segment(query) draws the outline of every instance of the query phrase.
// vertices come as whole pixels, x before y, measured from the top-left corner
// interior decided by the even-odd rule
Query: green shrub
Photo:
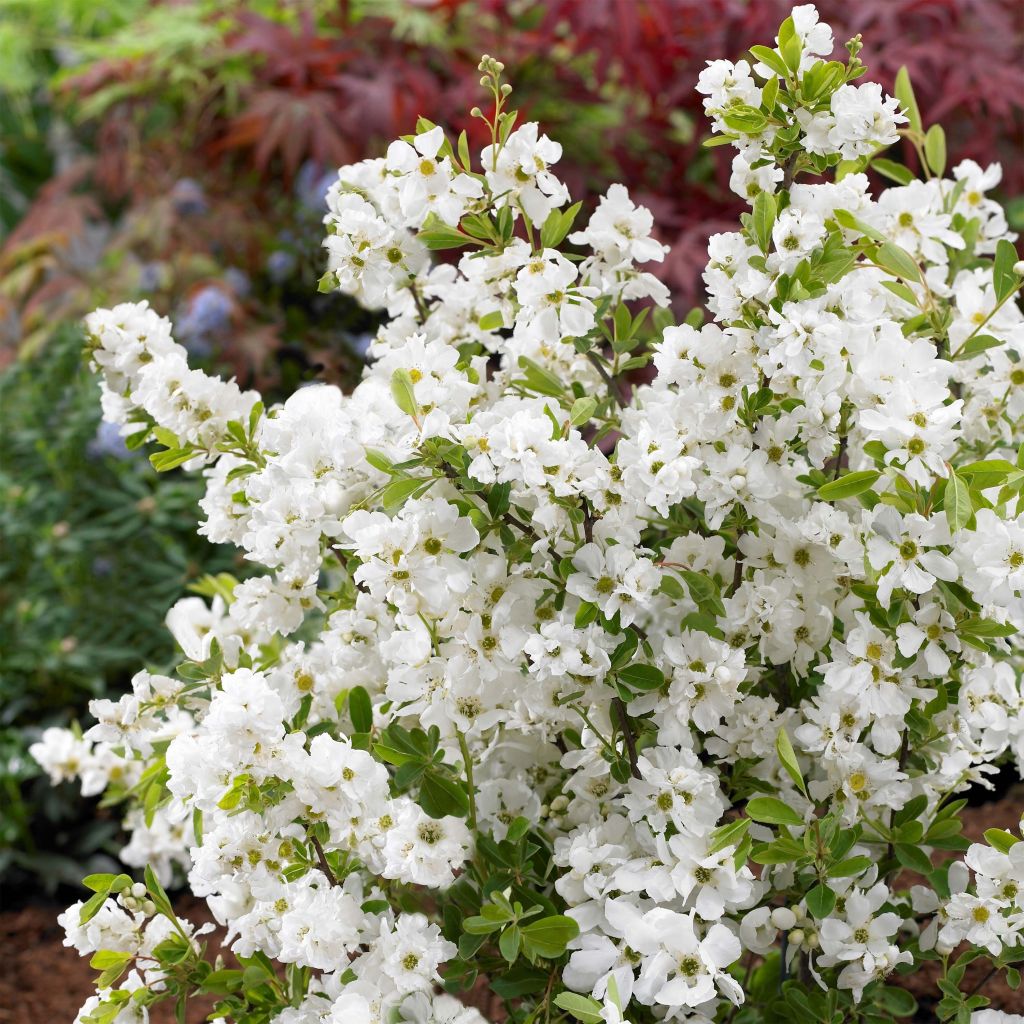
[[[142,454],[128,452],[118,438],[101,428],[96,383],[81,365],[82,335],[77,327],[66,325],[40,359],[17,362],[0,376],[0,534],[3,539],[0,580],[0,874],[10,882],[25,870],[71,879],[117,832],[112,822],[95,821],[61,789],[51,790],[25,751],[44,726],[68,723],[85,712],[89,700],[125,688],[140,659],[158,666],[172,659],[172,645],[162,623],[166,609],[201,573],[235,567],[225,550],[208,544],[190,529],[203,483],[179,474],[158,478]]]

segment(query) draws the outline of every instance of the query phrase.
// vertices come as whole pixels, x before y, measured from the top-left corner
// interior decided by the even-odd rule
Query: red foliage
[[[705,125],[695,82],[706,59],[740,57],[752,43],[769,41],[792,5],[786,0],[540,0],[512,4],[504,0],[439,0],[419,3],[443,23],[446,45],[420,46],[398,37],[385,17],[351,20],[346,0],[339,0],[336,11],[318,24],[307,14],[296,27],[244,13],[226,41],[227,53],[245,58],[252,75],[237,115],[208,117],[198,130],[194,148],[212,158],[249,161],[261,174],[291,179],[302,162],[311,159],[326,167],[381,153],[388,140],[411,129],[420,113],[483,144],[482,126],[466,112],[481,99],[476,64],[483,51],[503,59],[523,114],[544,119],[548,133],[566,144],[559,170],[575,192],[595,196],[613,180],[623,180],[652,210],[673,253],[660,272],[687,302],[697,301],[706,235],[734,223],[739,205],[728,189],[728,152],[701,148]],[[858,32],[865,38],[863,57],[873,75],[890,88],[899,66],[908,65],[925,121],[945,123],[951,159],[1002,160],[1009,194],[1024,193],[1024,63],[1024,2],[1010,0],[820,0],[819,10],[834,27],[838,45]],[[91,67],[73,82],[80,95],[133,72],[119,60],[116,67]],[[107,116],[107,135],[126,129],[114,109]],[[121,160],[109,175],[129,173]]]

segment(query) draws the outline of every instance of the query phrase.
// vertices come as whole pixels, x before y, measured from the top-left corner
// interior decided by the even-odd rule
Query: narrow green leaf
[[[748,801],[746,809],[748,816],[758,822],[798,827],[805,824],[804,819],[794,810],[782,801],[773,797],[755,797]]]
[[[418,478],[401,477],[386,485],[380,493],[379,499],[382,506],[389,511],[399,508],[404,502],[421,488],[432,483]]]
[[[944,501],[946,517],[950,530],[954,533],[965,527],[973,517],[973,507],[967,483],[954,470],[950,470],[950,475],[944,490]]]
[[[895,81],[894,93],[908,119],[910,128],[919,133],[923,131],[921,118],[907,68],[903,65],[897,74]]]
[[[752,223],[755,240],[763,253],[767,254],[771,246],[772,238],[772,229],[776,220],[777,202],[772,194],[762,191],[755,198],[753,206]]]
[[[927,131],[924,144],[925,155],[929,166],[935,176],[941,178],[944,172],[946,164],[946,142],[944,130],[940,124],[934,124]]]
[[[777,51],[766,46],[760,45],[755,45],[750,48],[750,52],[756,61],[763,63],[778,75],[785,79],[788,75],[788,69],[785,62]]]
[[[1021,840],[1014,836],[1009,831],[996,828],[989,828],[984,833],[984,837],[987,843],[992,847],[1002,853],[1006,853]]]
[[[399,367],[393,373],[391,379],[391,392],[396,404],[401,411],[415,419],[419,414],[419,407],[415,397],[414,386],[409,370]]]
[[[373,721],[372,704],[367,690],[361,686],[356,686],[349,693],[348,699],[350,716],[352,721],[354,730],[358,733],[368,733],[372,731]]]
[[[997,244],[993,267],[993,284],[997,302],[1001,302],[1010,295],[1021,282],[1021,278],[1013,270],[1014,265],[1017,261],[1017,253],[1013,243],[1005,239],[1000,239]]]
[[[979,334],[968,339],[953,355],[953,360],[961,360],[973,357],[989,349],[1003,345],[1003,341],[989,335]]]
[[[583,1024],[599,1024],[604,1019],[601,1005],[591,998],[575,992],[563,991],[554,1000],[555,1005],[571,1014]]]
[[[855,496],[869,490],[882,474],[877,470],[866,470],[847,474],[820,487],[817,493],[819,499],[830,502],[844,499]]]
[[[876,263],[890,273],[909,281],[920,282],[921,274],[917,264],[911,255],[905,250],[891,242],[886,241],[878,249],[876,255]]]
[[[797,787],[806,795],[807,793],[806,784],[803,778],[795,751],[784,727],[777,732],[776,743],[776,751],[783,766]]]
[[[828,872],[831,877],[851,877],[862,873],[870,867],[873,863],[869,856],[859,855],[841,861],[831,866]]]
[[[906,185],[915,180],[915,176],[911,170],[903,165],[891,160],[883,158],[875,158],[870,165],[881,175],[902,185]]]

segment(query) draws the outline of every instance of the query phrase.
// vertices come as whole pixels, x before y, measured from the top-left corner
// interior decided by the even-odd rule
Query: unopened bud
[[[500,91],[502,96],[507,96],[513,91],[513,87],[509,83],[504,83],[501,87]]]
[[[789,932],[788,938],[790,945],[799,946],[803,944],[805,937],[805,933],[800,929],[796,929]]]
[[[151,900],[146,899],[142,904],[142,912],[148,916],[152,916],[156,910],[155,903]]]
[[[777,907],[772,911],[771,916],[772,923],[781,930],[788,931],[794,928],[797,920],[796,916],[792,910],[787,907]]]
[[[1024,277],[1024,260],[1020,260],[1015,262],[1013,266],[1013,271],[1017,276]]]
[[[130,887],[131,895],[137,898],[145,897],[147,893],[147,889],[144,883],[136,882]]]

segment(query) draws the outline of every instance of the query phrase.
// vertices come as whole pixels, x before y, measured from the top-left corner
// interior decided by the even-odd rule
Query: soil
[[[71,1024],[81,1004],[92,994],[95,972],[88,965],[88,961],[62,945],[63,934],[55,919],[61,908],[50,905],[32,905],[0,914],[0,1024]],[[997,801],[963,809],[964,835],[973,840],[980,839],[985,829],[995,827],[1016,829],[1024,814],[1024,786],[1017,785]],[[929,962],[913,975],[897,981],[914,994],[919,1003],[918,1022],[935,1022],[934,1007],[940,998],[936,985],[939,965]],[[991,999],[992,1008],[1018,1012],[1024,1011],[1024,990],[1012,992],[1001,978],[988,979],[981,991]],[[204,904],[187,897],[178,902],[180,913],[199,924],[209,920]],[[989,969],[984,957],[969,967],[963,988],[968,991],[984,979]],[[152,1024],[173,1024],[173,1007],[161,1003],[151,1015]],[[189,1005],[188,1024],[202,1024],[210,1007],[197,1001]]]

